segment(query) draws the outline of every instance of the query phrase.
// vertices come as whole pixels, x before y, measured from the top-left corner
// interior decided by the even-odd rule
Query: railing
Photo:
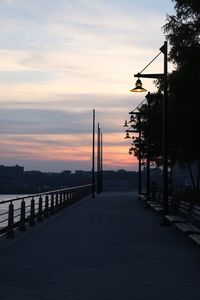
[[[61,210],[82,199],[91,194],[92,190],[92,185],[84,185],[82,186],[67,188],[46,192],[14,198],[6,200],[0,202],[0,237],[6,236],[9,238],[15,237],[15,231],[17,228],[21,231],[25,231],[28,225],[31,227],[36,225],[36,222],[41,222],[46,219],[55,214]]]

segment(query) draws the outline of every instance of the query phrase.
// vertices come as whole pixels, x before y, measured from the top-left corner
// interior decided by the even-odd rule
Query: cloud
[[[3,137],[1,144],[1,163],[8,162],[5,164],[11,164],[11,162],[23,165],[25,164],[25,169],[30,169],[30,165],[34,162],[35,166],[31,169],[37,169],[36,166],[40,166],[39,170],[43,170],[43,166],[48,164],[47,170],[53,170],[52,166],[58,162],[56,170],[62,171],[63,169],[68,168],[73,165],[72,170],[77,168],[80,169],[83,164],[87,170],[91,168],[91,161],[92,153],[91,140],[88,136],[76,135],[53,135],[50,136],[46,135],[41,136],[31,135],[7,135]],[[137,166],[137,162],[133,157],[128,155],[127,145],[122,143],[118,143],[120,137],[116,134],[112,135],[112,139],[116,139],[116,143],[110,145],[107,141],[111,140],[108,135],[104,135],[103,149],[104,163],[104,168],[109,169],[113,168],[117,170],[126,166],[132,169]]]
[[[124,138],[123,126],[124,119],[128,119],[128,113],[142,101],[144,96],[131,94],[129,91],[135,84],[134,74],[143,69],[158,52],[164,38],[160,28],[164,23],[167,9],[171,7],[171,0],[164,1],[156,0],[143,0],[139,1],[123,0],[110,1],[102,0],[75,0],[71,1],[61,0],[0,0],[0,24],[1,28],[0,41],[0,87],[1,93],[0,98],[1,158],[1,162],[11,162],[24,163],[29,168],[62,168],[66,164],[70,167],[77,166],[80,162],[80,167],[90,169],[91,151],[92,108],[96,108],[96,120],[100,123],[104,136],[104,159],[106,168],[132,168],[135,162],[127,153],[128,145]],[[161,56],[148,69],[148,73],[161,72],[163,68],[163,60]],[[144,80],[144,86],[151,91],[155,90],[152,80]]]
[[[109,133],[122,132],[123,130],[122,126],[124,122],[124,119],[129,119],[129,112],[139,103],[144,99],[144,96],[135,96],[130,93],[125,97],[110,95],[92,95],[88,94],[72,95],[65,95],[50,99],[44,99],[37,101],[32,100],[30,101],[5,101],[1,103],[0,120],[1,133],[8,134],[52,134],[83,133],[87,133],[91,132],[92,124],[92,109],[95,108],[96,112],[96,121],[100,123],[104,132]]]

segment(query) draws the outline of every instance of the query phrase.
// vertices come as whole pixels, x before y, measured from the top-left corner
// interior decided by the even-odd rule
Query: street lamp
[[[142,87],[142,83],[140,79],[139,80],[139,76],[135,84],[136,87],[131,90],[131,92],[143,92],[148,91]]]
[[[129,134],[129,131],[126,131],[126,137],[125,135],[124,139],[130,139],[131,138]]]
[[[133,114],[136,114],[137,116],[138,124],[139,126],[138,131],[139,135],[138,140],[138,145],[135,146],[138,148],[139,172],[139,194],[141,194],[141,117],[142,113],[140,112],[139,112],[132,111],[128,113],[131,114],[130,122],[133,122]],[[150,142],[149,133],[148,131],[147,140],[147,148],[146,167],[146,197],[147,201],[149,200],[150,192]],[[148,109],[148,120],[147,118],[148,125],[148,129],[149,131],[150,117],[150,93],[148,93],[146,97],[147,101]],[[144,102],[143,100],[142,104]],[[129,131],[130,133],[130,130]]]
[[[135,120],[134,115],[136,115],[139,123],[139,127],[138,130],[135,130],[133,126],[132,127],[131,125],[132,129],[127,129],[126,132],[126,136],[128,135],[130,139],[129,132],[133,133],[137,133],[139,134],[138,138],[138,142],[136,146],[136,142],[135,145],[138,149],[138,195],[140,198],[141,192],[141,114],[142,113],[133,111],[128,114],[132,114],[131,115],[129,123],[131,123]],[[132,154],[133,148],[132,146],[129,150],[129,154]]]
[[[147,180],[147,189],[146,187],[147,193],[147,201],[149,201],[150,193],[150,127],[149,129],[150,123],[150,101],[151,95],[149,92],[146,96],[147,102],[147,123],[148,127],[147,138],[147,153],[146,164]]]
[[[168,135],[167,128],[167,110],[168,94],[167,90],[168,86],[167,76],[168,72],[168,66],[167,62],[168,50],[167,42],[165,41],[163,46],[159,49],[160,53],[139,73],[138,73],[133,76],[139,78],[136,82],[136,88],[132,89],[131,92],[143,92],[145,89],[142,88],[142,84],[140,78],[148,78],[163,79],[164,81],[163,105],[163,110],[162,114],[163,118],[163,128],[162,126],[163,133],[162,148],[163,170],[163,212],[164,216],[163,223],[165,223],[165,217],[168,213],[168,168],[167,147],[167,133]],[[157,74],[142,74],[145,69],[158,57],[162,52],[164,55],[164,69],[163,73]],[[139,79],[139,83],[137,83],[138,81]]]
[[[135,141],[135,145],[138,149],[138,197],[139,195],[138,199],[140,198],[142,191],[142,181],[141,176],[142,178],[141,161],[141,114],[138,112],[130,112],[131,116],[130,120],[132,123],[133,119],[133,115],[134,113],[137,117],[139,123],[138,134],[139,134],[137,144]]]
[[[129,127],[127,123],[127,120],[125,120],[125,122],[123,126],[124,127]]]

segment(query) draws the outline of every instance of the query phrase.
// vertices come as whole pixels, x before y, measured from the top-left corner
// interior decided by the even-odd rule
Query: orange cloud
[[[92,153],[91,142],[90,136],[86,135],[80,135],[79,137],[72,135],[47,135],[39,136],[19,135],[15,136],[9,135],[1,140],[1,157],[7,159],[11,158],[16,160],[16,164],[19,159],[29,160],[44,161],[54,160],[52,161],[74,161],[87,162],[88,168],[90,170]],[[105,169],[118,169],[125,168],[131,170],[137,168],[137,161],[135,157],[128,155],[128,150],[127,145],[117,143],[112,145],[106,145],[106,141],[110,141],[110,137],[105,135],[105,138],[103,150],[103,164]]]

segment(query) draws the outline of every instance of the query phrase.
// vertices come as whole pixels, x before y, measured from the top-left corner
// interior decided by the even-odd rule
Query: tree
[[[168,40],[169,40],[171,47],[169,55],[170,60],[175,64],[176,68],[169,76],[169,111],[171,126],[175,128],[171,133],[171,145],[175,151],[175,158],[180,161],[185,163],[188,167],[192,180],[194,189],[199,189],[200,183],[200,144],[197,140],[199,135],[200,129],[199,115],[200,111],[200,100],[198,88],[200,84],[200,3],[196,0],[175,0],[176,16],[167,16],[167,21],[164,27],[164,31]],[[194,181],[191,165],[195,163],[197,168],[196,179]],[[159,88],[163,88],[161,84]]]
[[[148,153],[150,157],[150,161],[158,166],[162,165],[161,164],[162,150],[162,111],[161,106],[163,97],[161,93],[155,93],[146,95],[147,101],[138,108],[138,112],[140,113],[140,120],[136,117],[132,124],[133,129],[137,131],[141,130],[141,144],[140,142],[141,157],[142,161],[146,160]],[[135,156],[139,157],[139,142],[137,137],[134,141],[135,147],[133,148]]]
[[[169,96],[168,111],[168,157],[171,163],[178,161],[183,165],[184,164],[188,167],[193,185],[193,188],[199,190],[200,186],[200,144],[198,140],[200,129],[200,98],[198,88],[200,85],[200,0],[172,0],[175,4],[175,8],[176,14],[167,17],[166,23],[163,28],[171,47],[169,55],[169,60],[175,65],[175,69],[168,77],[168,92]],[[148,149],[147,144],[150,140],[150,160],[158,165],[162,164],[162,101],[163,83],[161,79],[156,82],[158,89],[158,93],[151,94],[150,105],[150,111],[148,111],[148,105],[144,104],[138,109],[141,114],[141,127],[142,133],[141,150],[142,160],[146,159]],[[134,151],[135,155],[138,156],[138,144],[136,139]],[[196,177],[195,177],[191,166],[195,164],[196,168]],[[133,124],[137,130],[139,125],[137,121]]]

